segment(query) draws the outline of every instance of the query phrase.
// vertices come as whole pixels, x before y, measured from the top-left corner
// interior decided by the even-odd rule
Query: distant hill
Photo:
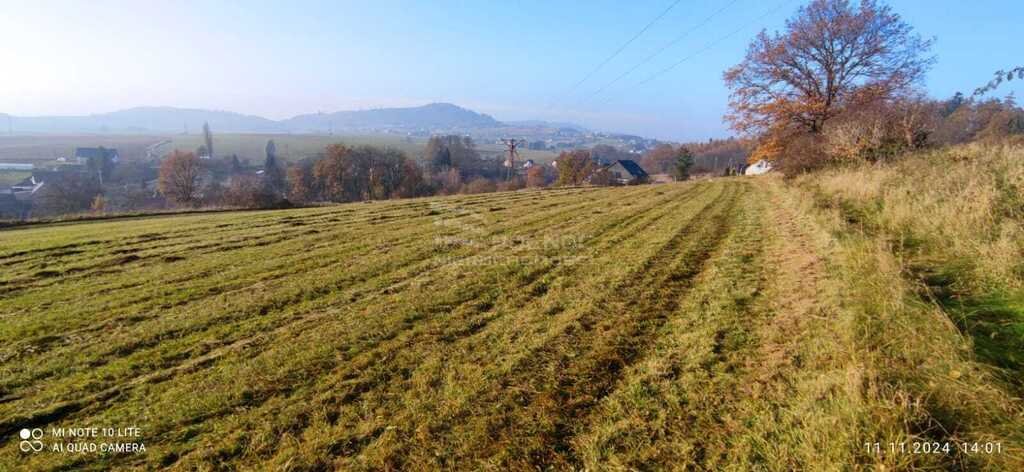
[[[300,115],[281,122],[287,128],[292,131],[313,131],[375,129],[467,129],[500,127],[505,125],[488,115],[479,113],[447,103],[434,103],[423,106],[408,108],[385,108],[356,111],[342,111],[338,112]]]
[[[201,129],[204,122],[209,122],[210,126],[216,130],[224,132],[274,132],[283,130],[277,122],[261,117],[230,112],[198,109],[187,109],[168,107],[138,107],[114,112],[81,116],[12,117],[12,128],[19,133],[92,133],[183,132],[187,128],[191,133]]]
[[[434,103],[418,107],[377,109],[300,115],[280,122],[261,117],[225,111],[163,107],[139,107],[107,113],[82,116],[67,116],[11,117],[11,126],[16,133],[129,133],[164,132],[177,133],[185,131],[197,132],[206,121],[215,132],[227,133],[320,132],[332,131],[441,130],[452,130],[502,127],[504,124],[487,115],[446,103]],[[6,121],[6,115],[0,115]]]

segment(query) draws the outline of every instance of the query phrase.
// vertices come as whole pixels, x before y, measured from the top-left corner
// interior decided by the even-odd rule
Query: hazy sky
[[[720,78],[724,69],[740,61],[750,39],[761,29],[777,30],[802,2],[765,0],[680,1],[665,16],[579,87],[572,87],[675,1],[439,1],[306,2],[206,1],[0,1],[0,112],[21,115],[98,113],[146,104],[230,110],[278,119],[308,112],[452,102],[505,120],[526,119],[568,120],[595,128],[673,139],[704,138],[729,134],[721,119],[729,96]],[[1019,0],[991,1],[924,0],[888,2],[924,37],[935,37],[937,62],[926,83],[929,94],[944,98],[959,90],[967,92],[990,79],[991,71],[1024,63],[1019,40],[1024,21],[1024,3]],[[687,31],[691,33],[599,95],[594,92]],[[1024,92],[1020,81],[999,89],[998,94]],[[685,58],[679,66],[642,85],[649,76]],[[704,20],[723,7],[725,11],[699,27]]]

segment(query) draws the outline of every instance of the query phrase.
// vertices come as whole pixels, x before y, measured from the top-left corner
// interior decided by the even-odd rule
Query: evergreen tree
[[[266,156],[264,164],[264,180],[269,188],[276,194],[282,193],[285,188],[285,174],[277,159],[276,152],[276,146],[273,140],[269,140],[265,148]]]
[[[204,141],[206,149],[207,155],[212,158],[214,155],[214,151],[212,135],[208,122],[204,122],[203,129]]]
[[[694,158],[692,153],[687,147],[681,147],[678,151],[675,164],[674,173],[674,177],[679,181],[686,180],[690,177],[689,172],[694,163]]]

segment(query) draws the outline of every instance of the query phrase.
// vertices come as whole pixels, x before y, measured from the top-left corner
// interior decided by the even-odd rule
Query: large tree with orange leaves
[[[847,0],[815,0],[798,10],[795,16],[787,21],[783,32],[772,35],[762,31],[751,44],[743,61],[724,73],[725,82],[732,91],[728,119],[736,130],[747,134],[761,135],[767,148],[758,150],[753,154],[768,157],[780,148],[779,137],[792,133],[819,134],[826,122],[849,107],[889,99],[908,89],[923,76],[934,59],[927,56],[932,41],[922,39],[887,6],[865,0],[856,5]]]

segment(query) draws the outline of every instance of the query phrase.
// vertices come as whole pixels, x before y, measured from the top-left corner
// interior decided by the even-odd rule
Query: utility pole
[[[517,147],[522,143],[515,139],[510,139],[502,138],[501,141],[507,146],[508,158],[505,163],[506,167],[508,167],[507,176],[507,180],[511,180],[515,172],[515,159],[517,155]]]

